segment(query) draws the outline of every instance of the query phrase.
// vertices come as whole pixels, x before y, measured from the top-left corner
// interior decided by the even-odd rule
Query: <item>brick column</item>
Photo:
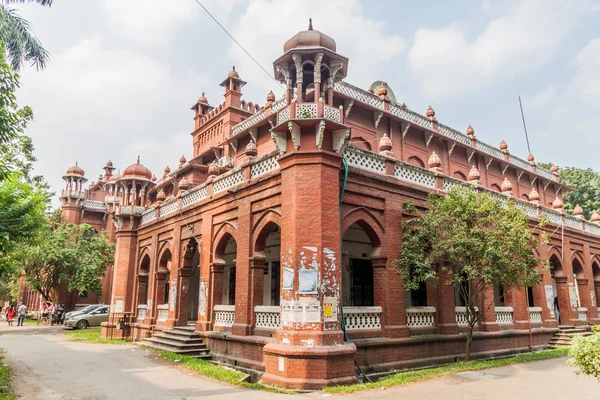
[[[516,329],[529,329],[529,318],[527,298],[526,288],[513,288],[509,290],[505,296],[505,303],[509,306],[513,308],[513,324]]]
[[[455,298],[455,290],[454,286],[447,285],[444,283],[448,280],[450,275],[449,271],[440,271],[440,274],[437,286],[437,303],[436,312],[440,333],[445,334],[457,334],[459,331],[458,325],[456,321]]]
[[[236,253],[236,278],[235,301],[235,321],[232,327],[232,333],[236,335],[249,335],[251,330],[253,314],[253,308],[251,309],[251,292],[250,277],[251,273],[250,268],[250,257],[251,237],[250,233],[251,227],[251,215],[250,202],[240,202],[238,210]]]
[[[356,350],[355,344],[345,342],[340,322],[341,244],[339,199],[341,155],[329,151],[317,149],[315,143],[315,126],[302,129],[300,142],[304,150],[291,150],[279,159],[281,174],[281,260],[284,270],[292,271],[294,278],[293,290],[285,290],[285,286],[281,285],[282,301],[282,329],[277,332],[277,341],[266,345],[263,350],[265,367],[263,383],[292,388],[318,388],[328,385],[355,382],[353,361]],[[336,301],[337,318],[330,322],[324,322],[323,309],[324,297],[333,297]],[[327,137],[331,134],[325,131],[324,147],[329,144]],[[287,306],[291,306],[291,312],[286,311]],[[293,310],[303,310],[294,314]]]
[[[485,290],[484,300],[482,305],[481,298],[477,300],[477,304],[479,308],[479,325],[481,330],[484,331],[490,332],[499,330],[498,324],[496,321],[495,309],[494,300],[494,291],[492,287],[488,286]]]
[[[206,212],[203,216],[201,228],[201,242],[198,249],[200,256],[199,262],[200,276],[200,290],[204,289],[204,309],[199,303],[198,312],[198,320],[196,324],[196,330],[203,331],[207,331],[211,329],[212,313],[214,302],[211,291],[214,286],[213,264],[211,262],[211,253],[214,253],[214,249],[212,246],[211,239],[213,234],[212,229],[212,216]],[[221,277],[220,286],[222,291],[222,277],[223,271],[221,267]],[[221,296],[218,300],[220,304]]]
[[[223,289],[223,281],[224,269],[225,265],[221,262],[215,262],[210,264],[210,279],[209,292],[208,296],[209,298],[209,302],[207,310],[207,314],[210,313],[210,324],[209,331],[214,325],[214,306],[222,303]]]
[[[560,315],[560,319],[559,324],[562,325],[575,324],[579,325],[579,322],[577,318],[577,314],[573,312],[570,301],[569,287],[568,284],[567,277],[555,277]]]
[[[592,305],[591,301],[590,292],[588,288],[588,279],[582,278],[576,278],[577,283],[577,287],[579,294],[579,298],[581,306],[587,308],[587,318],[589,323],[591,317],[592,309]],[[597,310],[594,314],[596,316],[597,314]]]
[[[178,324],[178,311],[180,300],[182,278],[185,279],[185,276],[181,274],[180,270],[183,268],[183,260],[181,256],[183,244],[181,241],[181,232],[180,227],[176,226],[174,231],[173,240],[173,245],[171,249],[171,267],[169,277],[170,280],[168,297],[169,311],[168,317],[165,323],[165,328],[172,328]]]
[[[255,327],[256,320],[254,310],[255,307],[263,304],[264,278],[265,257],[255,257],[250,258],[250,275],[248,279],[250,283],[250,316],[251,326]]]

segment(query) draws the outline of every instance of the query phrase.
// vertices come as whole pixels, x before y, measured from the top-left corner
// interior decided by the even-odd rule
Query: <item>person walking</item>
[[[64,311],[65,307],[63,303],[61,302],[60,301],[56,307],[57,319],[57,325],[62,325],[63,323]]]
[[[27,307],[24,303],[20,303],[20,305],[18,309],[19,316],[18,317],[18,325],[16,326],[23,326],[23,324],[27,311]]]
[[[9,305],[6,310],[6,314],[7,322],[9,326],[13,326],[12,325],[14,318],[14,307]]]

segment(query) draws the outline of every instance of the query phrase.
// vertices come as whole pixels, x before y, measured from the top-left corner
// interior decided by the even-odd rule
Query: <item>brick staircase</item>
[[[552,338],[549,343],[549,348],[553,349],[562,348],[566,348],[570,347],[573,337],[577,335],[584,336],[588,336],[592,334],[591,327],[587,326],[582,326],[576,327],[572,325],[560,325],[559,330]]]
[[[178,354],[190,356],[196,358],[211,359],[210,351],[201,336],[194,332],[194,326],[179,326],[169,330],[156,334],[151,337],[143,339],[142,344],[157,349],[172,352]]]

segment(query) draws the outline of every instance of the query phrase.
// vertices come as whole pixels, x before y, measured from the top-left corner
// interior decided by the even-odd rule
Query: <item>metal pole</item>
[[[525,135],[528,149],[528,152],[531,153],[530,144],[529,145],[528,135],[527,131],[526,126],[523,109],[521,100],[520,96],[518,96],[521,114],[522,116],[522,120],[524,128]]]

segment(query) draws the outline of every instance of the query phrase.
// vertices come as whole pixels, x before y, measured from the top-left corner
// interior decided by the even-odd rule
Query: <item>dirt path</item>
[[[183,369],[166,364],[157,359],[154,353],[132,345],[109,345],[68,342],[63,328],[26,326],[10,328],[0,323],[0,346],[6,350],[6,361],[13,370],[15,387],[22,400],[69,400],[73,399],[96,400],[228,399],[254,400],[259,399],[313,399],[327,397],[334,398],[376,400],[398,399],[409,400],[445,400],[482,399],[505,400],[512,399],[545,400],[575,398],[585,400],[600,400],[600,384],[591,378],[574,375],[565,358],[533,362],[476,372],[469,372],[402,387],[366,391],[344,396],[331,395],[318,392],[303,395],[291,396],[241,389],[200,377]]]

